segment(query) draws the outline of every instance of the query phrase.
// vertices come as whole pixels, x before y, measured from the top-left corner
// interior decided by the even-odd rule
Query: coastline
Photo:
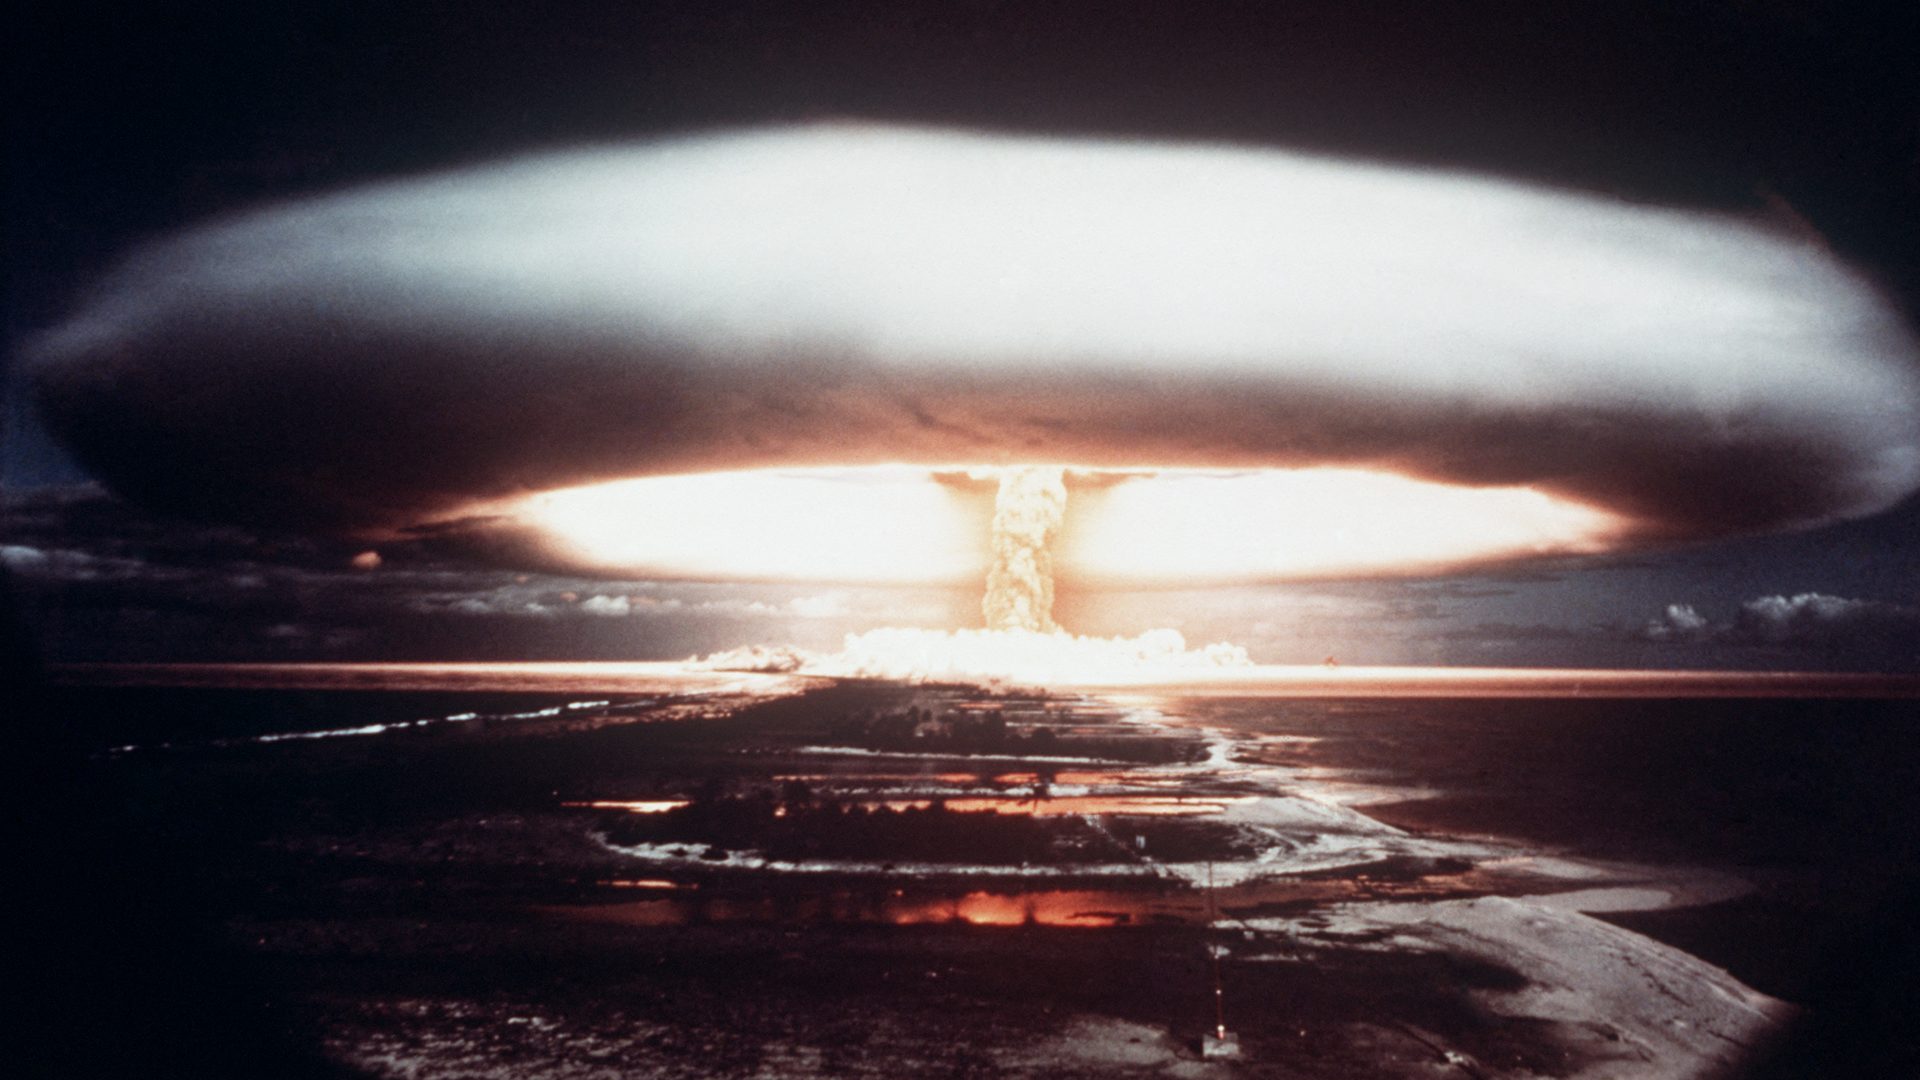
[[[1284,698],[1518,698],[1667,699],[1774,698],[1920,699],[1920,675],[1883,673],[1533,668],[1351,667],[1258,665],[1126,676],[1049,684],[1051,689],[1124,692],[1175,692],[1190,696]],[[651,693],[707,691],[726,688],[799,689],[850,679],[800,673],[710,669],[685,661],[560,661],[544,662],[135,663],[77,662],[48,664],[47,675],[55,685],[303,689],[370,689]]]

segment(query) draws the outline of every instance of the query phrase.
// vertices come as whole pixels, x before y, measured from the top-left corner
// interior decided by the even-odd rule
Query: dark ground
[[[648,928],[543,917],[541,907],[615,901],[599,881],[629,871],[556,807],[568,798],[646,798],[713,776],[751,779],[765,766],[734,751],[811,742],[828,716],[898,704],[901,688],[855,685],[756,706],[732,718],[596,726],[555,720],[264,745],[184,746],[188,740],[462,711],[521,711],[538,700],[60,690],[36,703],[41,719],[26,754],[28,947],[33,975],[15,985],[49,1075],[350,1077],[338,1054],[401,1039],[525,1075],[563,1050],[624,1071],[656,1075],[742,1075],[798,1062],[851,1075],[1104,1075],[1121,1069],[1033,1051],[1089,1015],[1191,1039],[1208,1024],[1207,974],[1198,930],[1181,925],[1101,929],[772,923]],[[1380,770],[1453,792],[1443,798],[1377,809],[1381,818],[1412,827],[1523,837],[1583,854],[1731,867],[1761,882],[1755,895],[1711,908],[1615,916],[1615,921],[1723,965],[1758,988],[1810,1007],[1810,1019],[1764,1075],[1904,1076],[1916,1057],[1904,1010],[1913,997],[1917,730],[1911,703],[1682,702],[1264,702],[1193,704],[1205,721],[1322,738],[1301,748],[1301,764]],[[1331,950],[1304,962],[1228,963],[1233,1005],[1252,1062],[1287,1061],[1288,1076],[1382,1076],[1361,1063],[1430,1061],[1434,1032],[1487,1064],[1557,1071],[1527,1032],[1481,1011],[1466,991],[1513,981],[1513,972],[1424,956]],[[130,716],[184,744],[175,750],[102,755],[125,738]]]
[[[1441,797],[1366,807],[1369,817],[1405,828],[1455,835],[1485,834],[1538,842],[1597,857],[1724,867],[1758,884],[1755,894],[1717,905],[1602,917],[1722,966],[1756,989],[1808,1007],[1809,1017],[1764,1076],[1920,1076],[1920,1039],[1909,1015],[1920,981],[1920,706],[1912,701],[1708,700],[1684,701],[1483,701],[1427,701],[1415,707],[1354,702],[1222,704],[1211,718],[1266,731],[1320,736],[1294,755],[1299,763],[1378,771],[1448,789]]]

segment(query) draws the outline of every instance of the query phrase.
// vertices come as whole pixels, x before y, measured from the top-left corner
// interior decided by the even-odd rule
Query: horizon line
[[[1209,696],[1360,698],[1396,697],[1619,698],[1920,698],[1920,674],[1857,672],[1632,669],[1536,667],[1395,666],[1301,664],[1142,672],[1098,679],[1060,679],[1035,682],[943,672],[912,682],[1111,692],[1184,692]],[[245,689],[439,690],[485,692],[685,692],[770,689],[785,683],[801,690],[811,685],[909,680],[818,675],[809,673],[700,668],[685,660],[599,661],[292,661],[240,662],[65,662],[45,665],[49,682],[56,686]]]

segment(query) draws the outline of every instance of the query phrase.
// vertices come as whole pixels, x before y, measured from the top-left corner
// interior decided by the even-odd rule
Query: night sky
[[[32,638],[51,659],[666,659],[760,641],[829,648],[845,633],[886,625],[962,626],[978,618],[975,591],[620,580],[565,570],[431,528],[371,545],[324,515],[213,494],[242,462],[208,455],[170,471],[135,435],[171,421],[95,408],[61,421],[119,493],[109,493],[49,435],[20,367],[128,249],[218,216],[377,182],[538,153],[757,126],[853,121],[999,133],[1198,142],[1329,155],[1392,169],[1456,169],[1641,206],[1723,212],[1807,239],[1871,281],[1911,326],[1920,298],[1920,15],[1884,6],[1780,2],[1735,4],[1239,4],[666,4],[182,6],[72,5],[13,18],[8,210],[6,503],[0,526],[10,590]],[[1081,633],[1126,634],[1172,625],[1195,643],[1230,639],[1264,662],[1414,663],[1920,670],[1920,499],[1812,530],[1774,532],[1790,514],[1754,511],[1771,489],[1798,506],[1810,485],[1783,453],[1662,503],[1703,518],[1624,553],[1503,563],[1453,575],[1095,594],[1063,582],[1061,621]],[[336,418],[369,461],[416,454],[380,411],[343,407]],[[456,382],[418,400],[487,435],[495,414],[452,404]],[[1645,436],[1646,457],[1702,452],[1664,426]]]

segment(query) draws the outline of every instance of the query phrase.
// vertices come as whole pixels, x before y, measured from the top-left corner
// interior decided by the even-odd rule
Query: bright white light
[[[1467,488],[1357,470],[1316,469],[1237,472],[1170,470],[1121,477],[1080,469],[1070,481],[1062,534],[1053,547],[1054,573],[1082,584],[1169,585],[1290,580],[1341,574],[1405,573],[1523,555],[1584,553],[1604,549],[1627,524],[1613,515],[1523,488]],[[637,479],[548,492],[509,510],[544,535],[554,555],[585,567],[637,575],[715,580],[978,585],[990,564],[988,514],[993,494],[991,471],[976,470],[972,486],[943,478],[967,472],[894,466],[859,469],[768,470]]]
[[[980,539],[986,521],[978,498],[971,500],[924,468],[774,470],[642,478],[554,491],[530,498],[516,508],[517,517],[541,531],[556,556],[590,567],[669,578],[898,584],[974,582],[984,577],[988,561]]]
[[[1625,523],[1613,515],[1522,487],[1467,488],[1360,470],[1316,469],[1225,473],[1170,471],[1084,492],[1074,507],[1056,560],[1083,582],[1106,584],[1195,584],[1285,580],[1355,573],[1406,573],[1517,556],[1586,553],[1605,549]]]
[[[943,631],[913,628],[882,628],[847,636],[840,651],[826,655],[797,649],[748,647],[710,655],[697,664],[715,670],[774,671],[840,677],[912,680],[991,679],[1034,685],[1082,684],[1190,677],[1201,673],[1247,669],[1251,663],[1245,649],[1224,642],[1190,649],[1181,633],[1170,629],[1150,630],[1133,637],[1105,638],[1017,629]]]

